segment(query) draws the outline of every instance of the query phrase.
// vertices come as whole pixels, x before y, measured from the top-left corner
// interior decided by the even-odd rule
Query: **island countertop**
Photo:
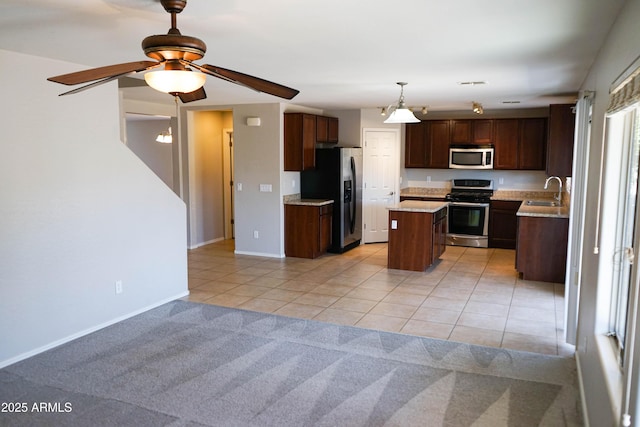
[[[397,204],[387,207],[388,210],[398,211],[413,212],[417,212],[434,213],[448,206],[450,202],[430,201],[405,200]]]
[[[318,207],[327,205],[335,203],[330,199],[292,199],[284,202],[286,204],[291,205],[314,206]]]

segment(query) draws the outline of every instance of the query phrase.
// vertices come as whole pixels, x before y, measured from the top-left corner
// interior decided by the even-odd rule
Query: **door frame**
[[[234,220],[235,216],[234,207],[234,196],[233,192],[234,174],[233,140],[234,138],[233,128],[222,128],[222,141],[223,159],[222,163],[223,171],[223,180],[224,184],[223,191],[223,200],[224,206],[223,210],[224,222],[224,239],[235,239]]]
[[[584,226],[586,209],[588,170],[590,151],[591,121],[592,107],[594,99],[594,93],[585,91],[580,94],[580,98],[576,106],[576,116],[572,173],[573,174],[570,199],[571,212],[569,220],[567,267],[565,281],[565,300],[564,337],[566,342],[575,345],[577,344],[577,329],[581,282],[582,282],[582,256],[584,248]]]
[[[401,135],[401,130],[399,127],[389,128],[372,128],[366,127],[362,129],[363,166],[363,186],[362,190],[363,204],[362,207],[363,213],[362,236],[362,243],[364,244],[368,243],[366,240],[366,231],[364,228],[364,218],[368,216],[364,214],[369,208],[364,202],[366,200],[365,196],[367,192],[366,183],[370,182],[370,175],[368,174],[367,155],[367,146],[366,142],[368,132],[391,132],[395,134],[395,144],[396,148],[395,153],[398,161],[393,163],[396,165],[393,175],[395,187],[393,198],[395,204],[399,201],[400,171],[401,145],[402,144]]]

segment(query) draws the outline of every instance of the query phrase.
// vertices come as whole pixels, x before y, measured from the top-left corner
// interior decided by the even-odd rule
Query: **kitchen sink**
[[[526,203],[527,206],[551,207],[559,207],[560,203],[556,201],[542,200],[528,200]]]

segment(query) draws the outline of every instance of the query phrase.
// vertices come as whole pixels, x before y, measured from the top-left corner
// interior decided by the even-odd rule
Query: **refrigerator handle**
[[[356,212],[357,203],[356,205],[357,195],[356,168],[354,156],[351,156],[350,161],[351,170],[353,183],[351,203],[350,210],[350,231],[352,235],[355,232]]]

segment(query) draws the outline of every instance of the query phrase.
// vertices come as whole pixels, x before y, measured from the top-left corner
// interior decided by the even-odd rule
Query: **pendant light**
[[[392,111],[388,118],[383,123],[416,123],[420,121],[409,108],[406,107],[404,102],[403,87],[409,83],[403,82],[396,82],[401,87],[401,91],[399,100],[397,106],[391,106],[387,109]]]
[[[172,143],[172,133],[171,128],[170,126],[166,132],[162,132],[157,136],[156,141],[156,142],[165,143]]]

